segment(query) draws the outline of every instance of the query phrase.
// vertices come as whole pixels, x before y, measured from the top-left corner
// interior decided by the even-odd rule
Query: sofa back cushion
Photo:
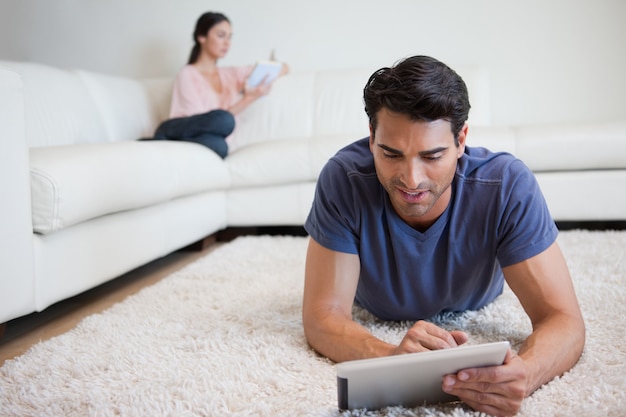
[[[19,73],[23,81],[26,141],[30,147],[65,145],[79,143],[99,142],[106,139],[106,130],[95,105],[88,91],[82,82],[74,73],[67,71],[43,65],[31,63],[0,61],[0,65]]]
[[[315,72],[303,72],[290,74],[280,78],[274,82],[270,94],[261,98],[253,103],[244,111],[237,116],[237,124],[235,130],[228,140],[231,152],[242,147],[272,140],[303,140],[310,137],[314,129],[313,113],[315,108]]]
[[[82,70],[66,70],[40,64],[24,62],[0,61],[0,65],[19,74],[23,82],[26,131],[26,140],[29,147],[59,146],[77,144],[126,141],[152,136],[157,125],[168,116],[172,82],[171,77],[147,80],[138,80],[126,77],[111,76]]]
[[[77,76],[83,83],[95,105],[104,125],[107,141],[113,142],[137,139],[152,136],[157,125],[163,116],[161,113],[164,102],[169,103],[169,96],[160,96],[156,94],[160,87],[155,83],[150,84],[155,94],[150,94],[146,84],[131,78],[112,76],[86,71],[75,71]],[[162,83],[167,89],[171,90],[171,81],[167,80]]]

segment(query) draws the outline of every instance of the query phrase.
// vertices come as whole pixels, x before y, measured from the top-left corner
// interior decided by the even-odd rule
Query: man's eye
[[[383,156],[388,159],[394,159],[399,157],[400,156],[396,154],[384,153],[383,152]]]
[[[443,157],[439,154],[435,155],[424,156],[424,160],[425,159],[429,161],[436,161],[441,159]]]

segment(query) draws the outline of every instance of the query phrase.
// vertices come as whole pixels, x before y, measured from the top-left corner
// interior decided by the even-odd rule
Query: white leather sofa
[[[67,70],[31,63],[0,61],[0,118],[2,129],[2,152],[0,156],[0,188],[3,198],[0,226],[0,323],[43,309],[228,227],[303,225],[311,203],[317,176],[325,161],[342,146],[369,134],[362,102],[362,88],[373,69],[290,73],[276,82],[270,95],[257,102],[242,115],[232,141],[234,148],[225,161],[201,145],[182,142],[136,140],[151,136],[157,124],[167,117],[172,79],[135,80],[78,70]],[[508,151],[520,157],[535,172],[556,220],[626,220],[626,122],[579,126],[495,127],[489,125],[489,85],[487,73],[480,69],[458,69],[468,84],[472,105],[468,143]]]

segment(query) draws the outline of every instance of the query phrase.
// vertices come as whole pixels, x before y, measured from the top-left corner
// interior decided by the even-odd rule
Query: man
[[[508,154],[467,147],[469,102],[465,82],[446,65],[430,57],[415,56],[373,73],[364,90],[365,109],[370,122],[370,136],[341,149],[325,166],[318,181],[314,203],[304,227],[311,237],[307,254],[303,306],[303,324],[307,339],[312,347],[335,362],[454,347],[469,340],[464,331],[447,331],[424,320],[444,311],[476,310],[492,302],[502,292],[504,279],[518,297],[534,327],[518,354],[509,351],[502,366],[465,370],[443,377],[442,386],[446,392],[457,396],[474,409],[494,415],[512,415],[518,412],[523,399],[542,385],[573,367],[581,355],[585,337],[584,324],[567,267],[556,241],[558,233],[532,172],[520,161]],[[397,347],[378,339],[351,318],[354,301],[383,320],[416,320]]]

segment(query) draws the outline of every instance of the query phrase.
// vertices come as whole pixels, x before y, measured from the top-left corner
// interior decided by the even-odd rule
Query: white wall
[[[141,76],[173,75],[187,59],[194,22],[204,10],[223,11],[233,22],[234,44],[223,65],[248,63],[258,58],[267,58],[272,48],[276,48],[277,58],[287,61],[294,70],[365,67],[374,70],[409,55],[424,54],[435,56],[453,67],[475,65],[487,67],[491,77],[491,120],[495,125],[588,122],[626,120],[626,24],[626,1],[620,0],[386,0],[319,0],[308,2],[293,0],[178,0],[0,0],[0,59],[35,61],[63,67],[75,67],[120,75]]]

